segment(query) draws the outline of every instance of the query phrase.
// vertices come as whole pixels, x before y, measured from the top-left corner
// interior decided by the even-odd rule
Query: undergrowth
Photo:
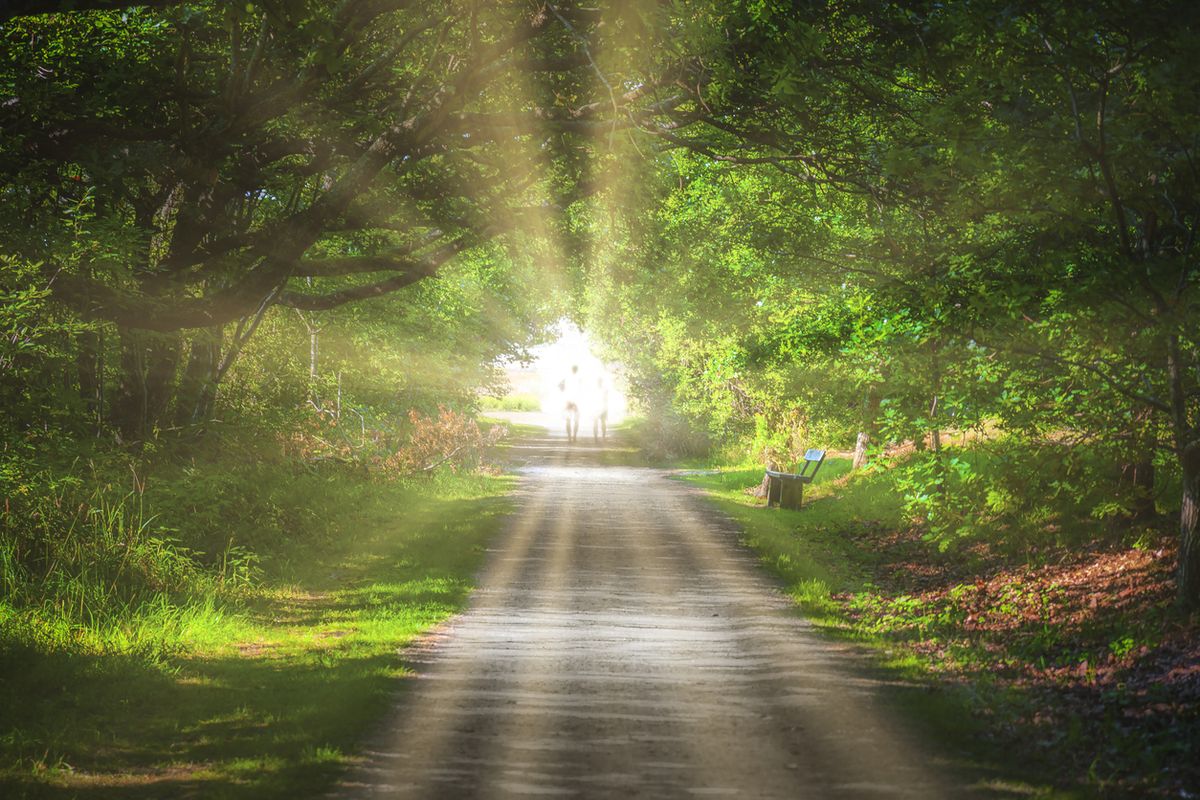
[[[0,466],[5,492],[0,550],[0,795],[67,797],[135,792],[151,783],[165,796],[193,791],[213,797],[279,797],[328,779],[352,759],[363,732],[407,671],[396,648],[462,607],[489,537],[506,508],[509,479],[445,463],[419,474],[355,461],[297,457],[292,443],[254,430],[217,430],[196,439],[157,440],[135,452],[98,446],[80,456],[77,440],[57,453],[43,441],[37,459],[23,450]],[[427,440],[422,455],[438,452]]]

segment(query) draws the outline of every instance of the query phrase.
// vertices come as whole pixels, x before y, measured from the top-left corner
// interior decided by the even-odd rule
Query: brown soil
[[[954,557],[931,559],[918,531],[896,531],[866,524],[853,533],[863,546],[886,555],[874,578],[879,596],[905,599],[909,630],[883,621],[890,610],[886,604],[866,608],[850,595],[838,596],[850,616],[866,627],[882,627],[930,660],[943,679],[974,682],[984,675],[996,686],[1011,689],[1026,699],[1011,717],[996,719],[993,729],[997,746],[1026,751],[1030,757],[1054,763],[1065,779],[1087,777],[1108,796],[1185,797],[1200,794],[1200,765],[1193,756],[1200,737],[1200,618],[1182,616],[1174,610],[1174,537],[1166,534],[1150,546],[1138,548],[1098,543],[1086,548],[1048,548],[1032,556],[1041,564],[1020,563],[982,546]]]

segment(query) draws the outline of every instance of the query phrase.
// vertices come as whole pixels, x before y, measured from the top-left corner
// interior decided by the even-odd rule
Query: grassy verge
[[[536,412],[541,411],[541,399],[535,395],[527,393],[506,394],[502,397],[495,397],[488,395],[484,395],[479,398],[479,408],[485,412],[493,410],[520,411]]]
[[[4,797],[277,797],[318,792],[353,758],[362,737],[409,674],[397,649],[463,607],[488,542],[508,508],[509,478],[442,472],[420,479],[374,479],[338,464],[304,466],[225,441],[217,448],[159,464],[137,494],[123,498],[122,517],[109,532],[126,555],[118,573],[123,592],[135,577],[147,585],[133,595],[110,592],[103,575],[80,567],[62,587],[41,582],[41,601],[7,592],[0,605],[0,792]],[[146,570],[131,571],[130,561],[170,551]],[[173,589],[153,585],[168,578],[173,557],[181,570]],[[215,547],[200,553],[205,537]],[[104,522],[91,514],[84,524]]]
[[[768,510],[744,489],[761,481],[761,469],[728,469],[687,476],[742,527],[745,541],[792,594],[801,609],[828,634],[855,639],[876,651],[881,666],[917,689],[897,693],[898,702],[957,752],[976,774],[1025,775],[1028,782],[1005,790],[1040,797],[1179,797],[1195,790],[1198,776],[1192,755],[1200,742],[1200,682],[1196,674],[1198,621],[1180,616],[1171,606],[1171,536],[1144,533],[1130,543],[1096,523],[1090,541],[1073,534],[1067,547],[1049,537],[1016,553],[1002,542],[979,539],[943,552],[900,518],[900,497],[886,473],[850,475],[848,460],[832,458],[806,496],[802,511]]]

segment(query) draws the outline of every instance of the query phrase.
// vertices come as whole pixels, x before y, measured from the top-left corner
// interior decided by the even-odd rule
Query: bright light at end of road
[[[608,424],[614,424],[625,418],[627,411],[626,399],[618,383],[617,376],[594,354],[586,334],[572,323],[565,321],[558,324],[558,339],[532,349],[533,358],[527,374],[533,385],[526,384],[527,390],[537,395],[541,403],[542,413],[548,417],[555,417],[564,415],[567,392],[561,388],[564,383],[576,385],[581,415],[581,430],[591,431],[591,422],[607,400]],[[572,374],[572,367],[578,367],[578,371]]]

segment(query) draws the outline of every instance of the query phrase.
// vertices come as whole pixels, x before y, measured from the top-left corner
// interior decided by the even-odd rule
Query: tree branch
[[[380,296],[402,289],[436,273],[441,266],[468,246],[464,238],[448,245],[426,259],[405,262],[395,261],[390,271],[401,271],[399,275],[385,280],[317,295],[305,293],[285,291],[280,294],[277,301],[279,305],[307,311],[328,310],[351,302]]]
[[[0,10],[0,20],[23,16],[29,16],[53,13],[62,13],[126,9],[136,7],[164,8],[182,4],[187,0],[11,0]]]

